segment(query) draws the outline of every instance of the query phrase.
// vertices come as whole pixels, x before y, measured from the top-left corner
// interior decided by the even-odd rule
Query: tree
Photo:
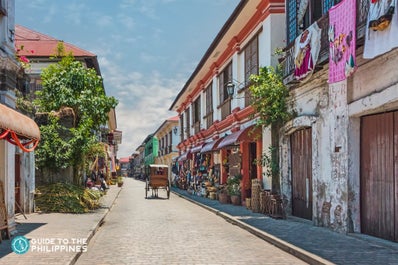
[[[280,67],[261,67],[258,75],[253,75],[249,78],[253,85],[250,88],[252,99],[252,104],[259,115],[258,125],[267,127],[270,126],[271,130],[271,146],[266,154],[264,152],[262,159],[262,164],[267,167],[267,175],[272,177],[272,188],[274,191],[278,191],[280,187],[279,178],[279,154],[278,150],[279,142],[279,131],[282,125],[293,116],[293,112],[289,109],[288,102],[289,92],[287,88],[283,83],[282,74]]]
[[[42,83],[42,90],[37,92],[37,97],[34,102],[37,107],[39,112],[56,112],[66,107],[71,108],[74,114],[74,124],[72,128],[66,128],[62,125],[56,123],[54,118],[50,118],[48,123],[40,126],[43,136],[41,143],[38,147],[37,154],[37,167],[47,168],[53,171],[57,167],[62,167],[73,166],[74,172],[75,182],[80,182],[77,174],[79,167],[83,166],[84,157],[93,144],[97,142],[93,132],[99,131],[101,125],[106,124],[109,111],[118,104],[117,100],[113,97],[106,96],[104,91],[102,78],[96,74],[95,70],[86,68],[81,62],[75,60],[73,56],[69,55],[62,58],[59,63],[53,64],[44,69],[41,75]],[[64,150],[62,155],[59,154],[61,146]]]

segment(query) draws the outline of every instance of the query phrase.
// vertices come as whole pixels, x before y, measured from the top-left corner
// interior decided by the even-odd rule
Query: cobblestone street
[[[227,222],[218,216],[171,193],[170,200],[167,200],[165,191],[159,191],[159,199],[145,199],[144,183],[131,179],[126,179],[122,190],[112,209],[107,216],[103,225],[90,241],[87,252],[82,254],[76,264],[82,265],[87,264],[219,264],[304,264],[302,261],[264,241],[244,230]]]

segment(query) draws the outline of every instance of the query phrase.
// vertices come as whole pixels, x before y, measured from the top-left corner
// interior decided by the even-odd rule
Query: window
[[[184,123],[186,124],[185,131],[187,139],[189,136],[190,138],[190,122],[189,107],[185,112],[185,114],[184,114],[186,122]]]
[[[201,109],[201,105],[200,102],[201,98],[200,96],[194,101],[193,105],[192,114],[192,120],[194,127],[194,132],[195,134],[199,132],[200,130]]]
[[[220,105],[228,99],[229,97],[227,89],[227,83],[230,81],[232,81],[232,62],[226,66],[219,76],[218,80],[219,82],[219,91],[220,101]]]
[[[249,84],[249,79],[252,74],[258,75],[259,71],[259,67],[258,50],[258,36],[255,36],[247,45],[244,50],[245,64],[245,84]]]
[[[289,43],[293,42],[297,36],[301,33],[303,29],[307,28],[316,21],[326,14],[330,8],[340,2],[342,0],[288,0],[286,9],[287,11],[287,38]]]
[[[182,115],[181,114],[179,118],[180,120],[180,141],[182,142],[184,139],[184,116]]]
[[[210,83],[210,85],[205,89],[206,103],[206,115],[208,115],[213,112],[213,108],[212,93],[212,83]]]
[[[213,124],[213,108],[212,89],[212,83],[210,83],[208,87],[207,87],[205,91],[206,103],[206,113],[205,117],[206,121],[207,129]]]

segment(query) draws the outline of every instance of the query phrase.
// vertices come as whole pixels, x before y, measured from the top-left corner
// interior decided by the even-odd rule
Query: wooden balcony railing
[[[320,66],[329,62],[329,43],[328,39],[329,17],[328,12],[317,21],[317,22],[320,29],[322,30],[321,35],[321,45],[320,52],[317,63],[317,66]],[[369,0],[358,0],[357,3],[357,47],[362,46],[364,41],[366,26],[367,17],[369,8]],[[285,55],[281,60],[281,64],[283,71],[284,84],[294,83],[296,81],[293,76],[294,68],[294,41],[287,45],[284,49]],[[316,66],[314,71],[318,71]]]

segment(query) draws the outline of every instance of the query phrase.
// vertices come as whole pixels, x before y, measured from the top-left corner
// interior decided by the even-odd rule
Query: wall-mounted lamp
[[[231,80],[227,82],[226,86],[228,95],[232,97],[233,97],[234,93],[235,86],[237,86],[239,90],[245,87],[245,83],[241,83],[236,80]]]
[[[173,129],[174,134],[176,135],[177,133],[178,129],[179,128],[175,127]]]

